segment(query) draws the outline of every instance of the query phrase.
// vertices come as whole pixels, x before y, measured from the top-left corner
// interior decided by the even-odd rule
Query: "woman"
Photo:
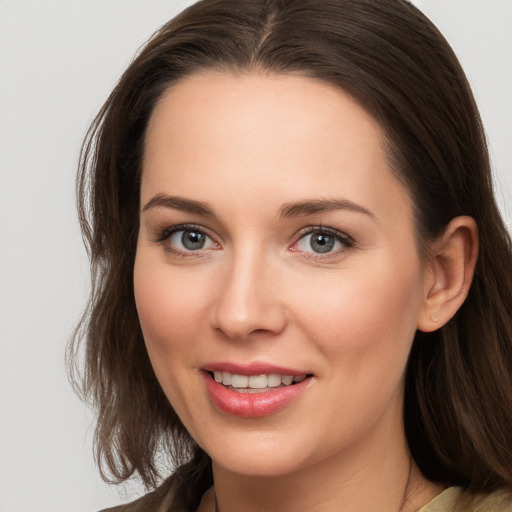
[[[84,146],[79,183],[81,222],[90,250],[94,280],[90,304],[74,340],[83,340],[86,356],[82,392],[97,405],[96,455],[106,477],[120,482],[137,473],[153,492],[119,511],[349,510],[362,511],[511,510],[512,464],[512,327],[510,317],[512,296],[510,240],[494,201],[486,144],[475,103],[459,63],[442,36],[418,10],[403,0],[205,0],[188,9],[157,32],[126,71],[94,123]],[[173,465],[178,469],[161,484],[161,476]]]

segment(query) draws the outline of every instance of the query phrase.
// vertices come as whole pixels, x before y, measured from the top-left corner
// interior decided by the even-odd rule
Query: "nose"
[[[242,340],[258,334],[276,335],[283,331],[287,322],[287,315],[285,306],[282,301],[282,285],[278,269],[267,261],[263,255],[251,254],[251,250],[247,250],[241,255],[234,255],[221,271],[218,283],[218,292],[216,302],[213,306],[211,322],[212,327],[221,332],[227,337],[234,340]]]

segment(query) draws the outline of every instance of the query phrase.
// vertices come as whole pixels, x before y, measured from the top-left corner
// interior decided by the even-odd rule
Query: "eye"
[[[297,250],[307,253],[323,254],[336,253],[352,246],[354,242],[348,235],[334,230],[323,228],[317,228],[302,235],[296,244]]]
[[[181,254],[202,251],[200,250],[216,249],[220,247],[218,243],[214,242],[211,237],[206,234],[205,231],[195,226],[185,225],[180,225],[165,229],[158,237],[155,241],[163,244],[167,251]]]
[[[213,241],[203,232],[196,229],[188,229],[176,231],[168,238],[170,243],[181,250],[193,251],[208,248],[214,245]]]

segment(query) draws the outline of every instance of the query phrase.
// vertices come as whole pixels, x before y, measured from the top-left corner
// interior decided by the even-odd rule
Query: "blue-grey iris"
[[[206,237],[203,233],[196,231],[191,231],[185,230],[182,235],[181,240],[184,247],[189,250],[196,250],[200,249],[204,246],[206,241]]]
[[[317,232],[312,234],[310,240],[310,245],[313,250],[318,253],[325,253],[330,251],[334,248],[335,240],[333,236],[321,232]]]

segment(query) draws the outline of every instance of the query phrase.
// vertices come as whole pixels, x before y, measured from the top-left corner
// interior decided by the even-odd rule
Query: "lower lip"
[[[204,376],[208,393],[216,406],[222,411],[231,415],[248,418],[262,417],[278,411],[285,407],[291,402],[300,396],[306,389],[311,379],[307,378],[302,382],[287,386],[273,389],[269,387],[269,391],[258,393],[240,393],[227,388],[214,380],[208,372],[204,372]]]

